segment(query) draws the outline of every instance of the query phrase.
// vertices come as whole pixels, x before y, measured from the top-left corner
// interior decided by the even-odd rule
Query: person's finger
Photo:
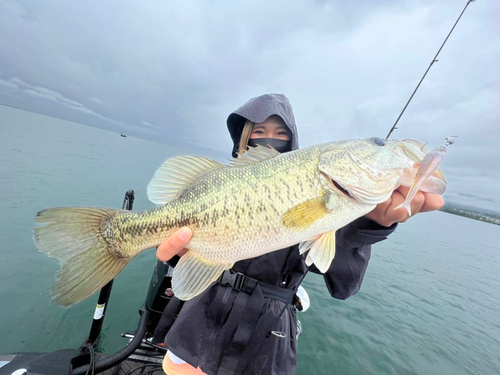
[[[407,212],[404,218],[401,219],[397,222],[401,223],[404,223],[408,221],[411,217],[408,212]]]
[[[161,244],[157,247],[157,258],[162,261],[167,261],[184,249],[190,240],[192,236],[192,230],[187,227],[183,227],[178,230],[171,236]]]
[[[388,208],[386,212],[386,216],[391,223],[398,222],[402,222],[402,220],[407,219],[408,213],[405,207],[394,209],[401,205],[405,200],[406,195],[402,195],[408,192],[403,189],[403,193],[401,192],[400,187],[393,192],[391,205]]]
[[[399,192],[403,197],[405,200],[409,192],[410,188],[405,186],[400,185],[395,191]]]
[[[444,200],[441,195],[437,194],[425,193],[424,192],[425,200],[424,204],[420,211],[421,212],[427,212],[437,210],[444,206]]]
[[[404,216],[399,222],[406,222],[410,217],[415,215],[420,212],[425,212],[423,209],[426,203],[426,197],[422,191],[418,191],[415,195],[410,203],[411,212],[411,216],[406,212]],[[409,192],[410,188],[401,186],[396,190],[404,197],[403,201],[405,200]],[[400,212],[402,216],[402,214],[404,213]]]
[[[177,256],[181,257],[186,254],[189,250],[190,249],[184,248],[180,250],[176,255],[179,255]]]
[[[411,217],[417,214],[422,211],[421,210],[425,202],[425,197],[423,193],[419,191],[415,194],[415,195],[410,204],[411,210]]]

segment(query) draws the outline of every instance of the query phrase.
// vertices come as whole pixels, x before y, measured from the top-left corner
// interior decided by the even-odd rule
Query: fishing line
[[[425,72],[412,94],[404,107],[398,117],[394,124],[387,135],[385,139],[389,139],[389,137],[394,130],[398,128],[396,126],[411,101],[427,74],[435,62],[438,62],[437,58],[442,49],[461,18],[463,14],[471,2],[473,2],[476,0],[469,0],[465,6],[460,15],[451,29],[444,41]]]

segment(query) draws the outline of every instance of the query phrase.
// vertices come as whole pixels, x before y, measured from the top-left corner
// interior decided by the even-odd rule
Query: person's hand
[[[394,210],[394,208],[403,203],[409,191],[408,187],[401,186],[394,191],[392,195],[387,201],[377,205],[374,210],[373,210],[364,217],[374,221],[383,226],[388,227],[397,222],[402,223],[406,222],[410,217],[407,210],[404,207]],[[413,216],[420,212],[427,212],[436,210],[440,208],[444,205],[444,199],[438,194],[425,193],[418,191],[410,204],[412,215]]]
[[[188,250],[185,247],[191,239],[192,235],[193,235],[192,230],[188,227],[183,227],[175,232],[166,240],[158,246],[156,255],[159,260],[164,262],[169,260],[175,255],[183,256]]]

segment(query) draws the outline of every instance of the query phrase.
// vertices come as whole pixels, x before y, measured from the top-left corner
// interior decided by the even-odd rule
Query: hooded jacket
[[[229,115],[226,123],[234,145],[231,156],[236,157],[243,128],[247,119],[255,123],[262,123],[272,115],[277,115],[281,117],[292,133],[292,150],[299,149],[298,133],[292,108],[288,99],[284,94],[267,94],[251,99],[242,106]]]
[[[296,308],[291,304],[261,294],[260,287],[251,293],[232,288],[216,282],[200,295],[184,304],[166,337],[165,342],[169,350],[193,366],[199,367],[208,375],[250,374],[294,374],[296,367],[296,343],[297,327]],[[363,217],[336,231],[336,255],[328,271],[322,275],[329,293],[333,298],[346,299],[359,291],[371,255],[371,245],[384,239],[395,230],[395,225],[387,229]],[[263,284],[295,291],[308,271],[320,273],[314,266],[308,268],[305,263],[305,254],[299,255],[298,244],[254,258],[237,262],[232,270],[243,274]],[[246,119],[259,124],[272,115],[279,115],[292,132],[292,150],[298,149],[298,135],[292,108],[287,98],[281,94],[267,94],[252,99],[229,115],[227,122],[228,129],[236,150]]]

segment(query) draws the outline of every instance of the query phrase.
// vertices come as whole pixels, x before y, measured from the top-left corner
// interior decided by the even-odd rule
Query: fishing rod
[[[442,49],[461,18],[463,14],[469,5],[476,0],[468,0],[467,3],[453,26],[436,54],[413,92],[406,104],[402,110],[394,124],[387,135],[385,139],[389,139],[389,137],[393,131],[398,128],[396,126],[414,96],[421,84],[424,79],[434,63],[438,62],[437,58]]]

